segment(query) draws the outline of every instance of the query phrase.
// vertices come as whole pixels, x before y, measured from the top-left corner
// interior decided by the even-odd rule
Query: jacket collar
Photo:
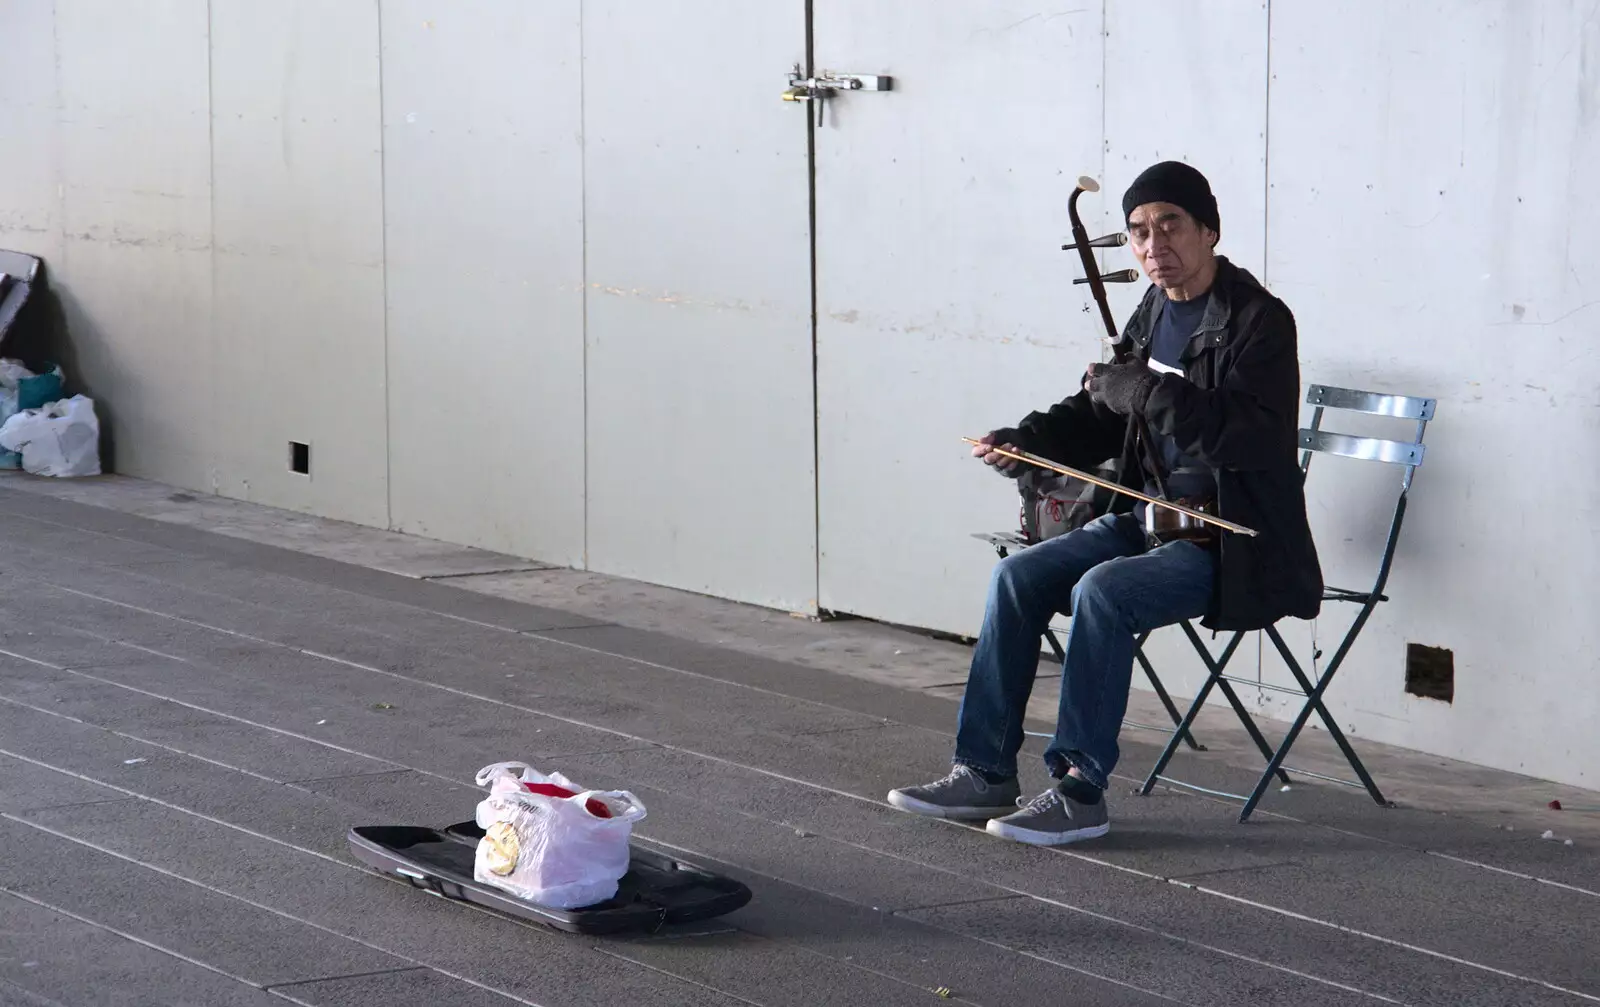
[[[1224,256],[1218,254],[1216,276],[1209,293],[1206,308],[1191,347],[1203,346],[1212,347],[1220,345],[1225,339],[1233,313],[1233,299],[1232,288],[1241,271]],[[1160,289],[1152,284],[1147,291],[1141,305],[1129,322],[1123,335],[1141,350],[1148,346],[1155,325],[1164,309],[1167,299]]]

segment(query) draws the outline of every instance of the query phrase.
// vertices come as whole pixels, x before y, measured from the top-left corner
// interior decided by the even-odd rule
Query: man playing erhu
[[[1129,695],[1137,635],[1190,618],[1218,630],[1259,630],[1286,616],[1310,618],[1319,611],[1323,578],[1306,517],[1297,449],[1299,374],[1295,321],[1289,309],[1247,272],[1213,251],[1221,235],[1218,208],[1206,178],[1191,166],[1169,161],[1148,168],[1122,198],[1131,247],[1151,285],[1120,337],[1117,364],[1090,364],[1079,391],[1052,407],[987,435],[973,453],[1010,476],[1019,465],[991,449],[1010,447],[1084,470],[1120,457],[1121,484],[1157,495],[1157,471],[1165,476],[1167,499],[1197,501],[1222,518],[1255,530],[1255,538],[1224,532],[1204,538],[1164,539],[1145,530],[1145,505],[1118,494],[1113,510],[1083,527],[1009,556],[995,568],[959,718],[952,772],[935,782],[891,790],[889,803],[915,815],[988,821],[989,833],[1047,846],[1097,838],[1110,830],[1104,793],[1119,757],[1118,738]],[[1056,612],[1072,616],[1062,667],[1057,725],[1043,760],[1056,784],[1029,802],[1021,802],[1017,768],[1025,707],[1037,672],[1041,635]],[[1149,429],[1151,444],[1131,434],[1138,419]]]

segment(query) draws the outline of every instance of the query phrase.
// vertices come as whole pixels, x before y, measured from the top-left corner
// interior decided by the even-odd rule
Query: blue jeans
[[[1106,515],[1081,528],[1006,557],[995,569],[959,715],[955,762],[1007,777],[1016,776],[1025,709],[1038,669],[1042,633],[1057,612],[1072,616],[1063,659],[1057,728],[1044,757],[1047,766],[1058,779],[1072,766],[1093,785],[1104,789],[1119,756],[1118,737],[1126,710],[1138,633],[1205,615],[1213,595],[1214,558],[1205,547],[1177,541],[1152,548],[1138,520],[1130,515]]]

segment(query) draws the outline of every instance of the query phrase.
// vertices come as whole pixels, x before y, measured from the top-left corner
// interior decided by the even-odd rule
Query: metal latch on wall
[[[795,64],[789,75],[790,86],[781,94],[782,100],[797,102],[814,102],[817,110],[817,126],[822,126],[825,101],[840,92],[859,91],[887,91],[892,89],[893,78],[886,75],[845,74],[825,70],[813,77],[803,77],[800,65]]]

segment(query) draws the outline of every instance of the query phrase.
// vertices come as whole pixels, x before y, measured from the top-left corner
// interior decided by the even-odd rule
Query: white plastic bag
[[[79,477],[101,475],[99,452],[99,426],[92,400],[81,395],[51,403],[41,408],[25,410],[9,417],[0,428],[0,448],[21,453],[23,469],[31,474],[58,477]]]
[[[545,775],[518,761],[485,766],[476,776],[477,786],[489,786],[490,794],[477,807],[476,822],[486,833],[476,849],[474,879],[545,907],[571,910],[603,902],[615,896],[630,859],[629,845],[633,823],[646,817],[645,807],[627,791],[586,791],[558,773]],[[529,790],[530,784],[545,792]]]
[[[36,376],[28,368],[19,361],[11,359],[0,359],[0,423],[17,412],[19,387],[22,380]]]

